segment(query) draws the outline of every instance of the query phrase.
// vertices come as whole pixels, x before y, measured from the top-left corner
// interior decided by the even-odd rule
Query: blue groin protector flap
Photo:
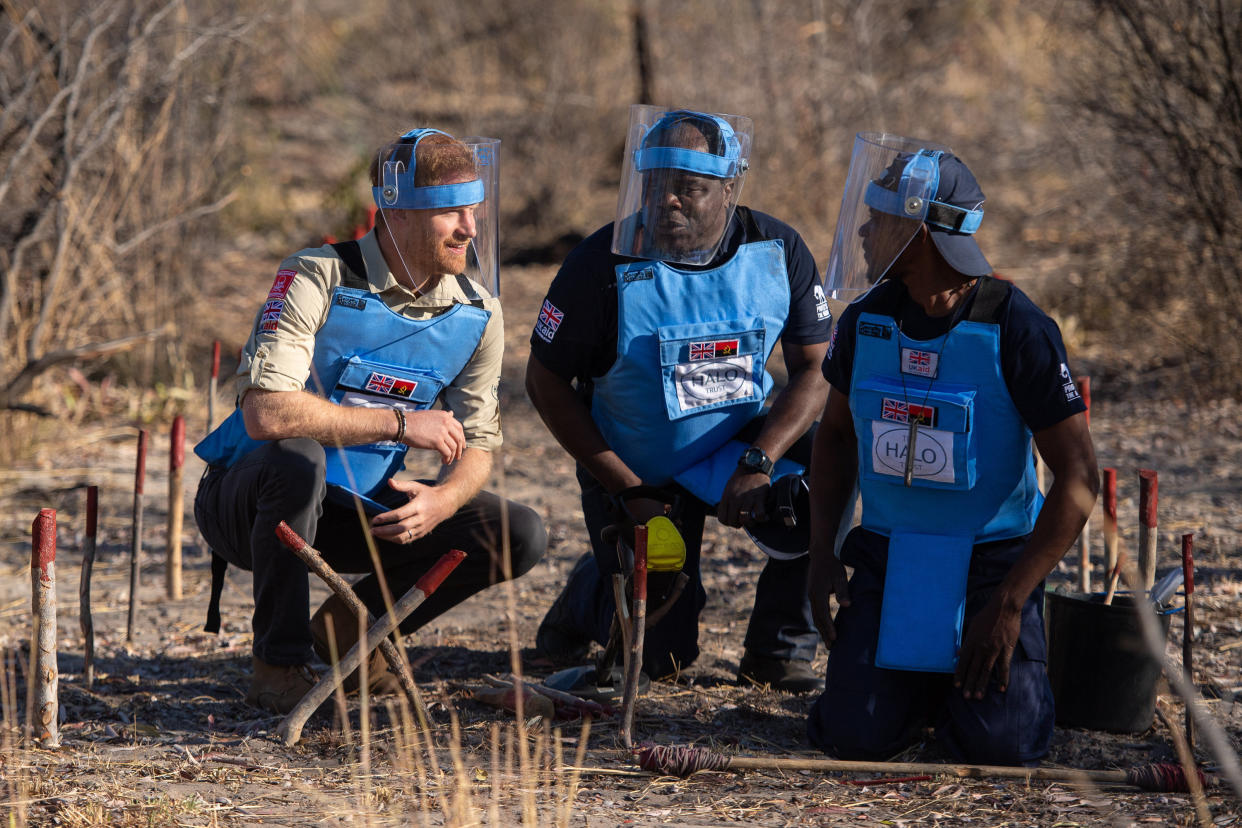
[[[963,625],[967,578],[973,544],[973,536],[943,536],[894,531],[890,538],[875,665],[882,668],[926,672],[951,672],[955,671]]]
[[[739,459],[750,444],[736,440],[732,440],[704,459],[675,475],[674,480],[696,497],[711,507],[720,503],[725,486],[736,471]],[[782,457],[776,461],[770,477],[774,480],[785,475],[802,473],[806,469],[794,461]]]

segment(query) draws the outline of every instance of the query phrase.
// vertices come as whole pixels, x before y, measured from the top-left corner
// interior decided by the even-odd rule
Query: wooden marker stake
[[[1118,551],[1117,502],[1117,473],[1115,468],[1105,468],[1103,472],[1104,496],[1104,525],[1103,529],[1105,548],[1105,572],[1110,574],[1116,564]]]
[[[86,531],[80,575],[79,592],[79,611],[80,625],[84,640],[84,659],[83,672],[85,685],[88,689],[93,686],[94,672],[94,643],[93,620],[90,602],[90,594],[91,578],[96,549],[98,498],[98,486],[88,486],[87,491],[86,518]]]
[[[1158,484],[1157,473],[1153,470],[1140,470],[1140,516],[1139,539],[1139,581],[1137,588],[1145,592],[1150,591],[1155,582],[1157,534],[1157,506]]]
[[[214,340],[212,350],[212,365],[209,385],[208,402],[208,412],[206,433],[210,434],[214,427],[215,419],[215,401],[217,392],[220,356],[220,340]]]
[[[131,559],[130,564],[130,590],[126,637],[127,644],[132,644],[137,611],[139,606],[140,566],[142,542],[143,507],[143,494],[148,433],[144,428],[139,433],[136,467],[132,521]]]
[[[1194,574],[1193,549],[1193,534],[1182,534],[1182,564],[1184,580],[1185,612],[1183,623],[1183,665],[1187,681],[1192,688],[1194,687],[1193,668],[1193,639],[1195,630],[1194,617]],[[1185,729],[1187,745],[1192,751],[1194,746],[1194,727],[1191,701],[1187,698],[1185,713]]]
[[[1079,591],[1086,595],[1091,592],[1090,523],[1090,516],[1082,527],[1079,539]],[[1089,429],[1090,423],[1091,391],[1091,380],[1089,376],[1083,376],[1077,382],[1078,389],[1086,408],[1085,417]]]
[[[32,692],[29,701],[34,736],[50,749],[60,745],[58,712],[57,610],[55,589],[56,513],[55,509],[43,508],[33,522],[31,571],[32,583],[32,613],[35,625],[32,646]]]
[[[179,415],[173,421],[170,441],[169,491],[168,496],[168,526],[166,572],[166,594],[170,600],[179,600],[183,597],[182,582],[182,535],[184,507],[183,498],[183,468],[185,456],[185,425],[183,416]]]

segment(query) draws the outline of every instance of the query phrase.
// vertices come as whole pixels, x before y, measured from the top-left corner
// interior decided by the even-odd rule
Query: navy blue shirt
[[[1073,381],[1061,335],[1056,323],[1041,310],[1017,286],[1007,283],[1008,291],[998,310],[997,321],[1000,328],[1001,372],[1015,406],[1026,425],[1033,433],[1049,427],[1087,409]],[[838,392],[848,395],[850,391],[858,316],[863,312],[890,315],[897,308],[897,318],[905,335],[920,340],[934,339],[946,333],[957,320],[968,317],[978,289],[973,290],[954,313],[939,317],[928,317],[919,304],[910,299],[903,282],[889,279],[882,282],[854,301],[843,311],[823,366],[823,375]]]
[[[605,375],[617,358],[617,314],[616,265],[634,260],[611,253],[612,223],[592,234],[571,251],[550,286],[530,340],[532,354],[545,367],[568,382],[589,383],[591,379]],[[721,253],[707,267],[717,267],[734,255],[741,244],[770,239],[782,239],[790,287],[790,308],[780,339],[784,345],[803,345],[828,341],[832,323],[814,259],[798,232],[783,222],[759,211],[750,211],[761,238],[751,239],[738,210],[732,218]]]

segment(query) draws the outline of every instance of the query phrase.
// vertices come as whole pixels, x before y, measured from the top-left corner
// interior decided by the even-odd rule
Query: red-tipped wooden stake
[[[1081,529],[1079,540],[1079,591],[1085,594],[1091,593],[1091,562],[1090,547],[1091,537],[1090,516]],[[1089,428],[1091,400],[1091,380],[1089,376],[1083,376],[1077,380],[1078,391],[1086,407],[1085,417]]]
[[[1103,473],[1103,484],[1104,536],[1106,559],[1105,573],[1111,573],[1116,564],[1118,544],[1117,504],[1117,473],[1115,468],[1104,468]]]
[[[1149,591],[1154,584],[1156,564],[1157,528],[1157,507],[1158,481],[1156,471],[1145,469],[1140,471],[1140,516],[1139,539],[1139,588],[1144,592]]]
[[[170,439],[170,453],[168,507],[168,527],[166,573],[166,594],[170,600],[179,600],[183,597],[182,578],[182,535],[184,508],[183,499],[184,482],[183,471],[185,455],[185,425],[183,416],[177,415],[173,422]]]
[[[84,663],[83,667],[84,681],[87,688],[92,687],[94,676],[94,636],[90,597],[91,578],[96,549],[98,498],[98,486],[88,486],[87,491],[86,516],[86,530],[80,574],[79,593],[79,611],[80,625],[84,640]]]
[[[33,647],[32,688],[29,705],[35,735],[46,747],[53,748],[60,745],[58,711],[57,614],[55,572],[56,538],[56,510],[44,507],[34,520],[32,528],[32,612],[35,623]]]
[[[220,358],[220,340],[214,340],[212,350],[212,365],[209,385],[208,402],[208,412],[206,433],[210,433],[214,427],[215,419],[215,401],[217,392]]]
[[[647,580],[647,526],[635,526],[635,556],[633,585],[632,635],[628,657],[625,661],[625,677],[622,702],[622,738],[626,749],[632,749],[632,727],[642,666],[646,624]]]
[[[1106,606],[1112,603],[1119,580],[1126,558],[1125,553],[1121,552],[1118,556],[1110,575],[1108,581],[1106,594],[1103,602]]]
[[[1194,573],[1193,550],[1193,533],[1182,534],[1182,564],[1184,580],[1185,612],[1183,623],[1183,664],[1187,682],[1194,688],[1193,665],[1193,639],[1195,630],[1194,619]],[[1194,743],[1194,728],[1191,702],[1187,700],[1185,715],[1185,730],[1188,747],[1193,751]]]
[[[132,520],[131,558],[130,563],[130,591],[127,623],[126,644],[132,643],[139,601],[138,595],[140,583],[140,563],[142,547],[143,498],[148,432],[144,429],[139,432],[136,466]]]

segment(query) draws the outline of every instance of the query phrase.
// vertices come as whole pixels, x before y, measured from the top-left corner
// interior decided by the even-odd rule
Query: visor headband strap
[[[416,153],[418,144],[427,136],[433,134],[449,135],[439,130],[426,128],[411,130],[401,136],[401,140],[414,139],[410,151],[409,170],[397,159],[398,147],[394,147],[393,152],[381,171],[381,186],[372,187],[374,203],[380,208],[395,209],[441,209],[466,206],[481,203],[485,196],[485,188],[482,180],[477,178],[471,181],[445,185],[415,186]]]

